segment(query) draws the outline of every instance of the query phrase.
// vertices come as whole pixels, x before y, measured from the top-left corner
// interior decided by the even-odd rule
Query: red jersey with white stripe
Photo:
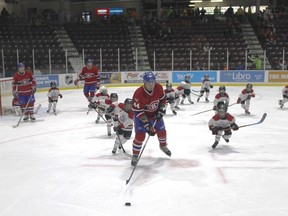
[[[84,67],[83,67],[82,71],[79,75],[79,77],[82,81],[84,78],[85,85],[92,85],[98,83],[96,82],[100,82],[100,76],[98,72],[98,68],[95,66],[91,66],[93,67],[89,68],[86,66]]]
[[[166,100],[164,94],[162,85],[158,83],[156,83],[153,91],[152,92],[148,92],[144,87],[144,85],[140,87],[135,91],[132,99],[133,101],[133,109],[136,113],[135,112],[136,117],[140,119],[141,117],[145,115],[150,119],[155,119],[155,115],[161,106],[165,107]]]
[[[36,86],[36,82],[33,75],[31,71],[26,71],[23,73],[16,72],[13,76],[12,85],[13,92],[17,92],[20,95],[31,95],[33,92],[32,87]]]

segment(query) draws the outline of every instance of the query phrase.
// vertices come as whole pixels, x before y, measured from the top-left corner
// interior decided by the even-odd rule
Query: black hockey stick
[[[116,134],[119,140],[121,147],[120,147],[125,155],[126,152],[123,146],[119,135],[117,131]]]
[[[149,134],[145,143],[138,157],[135,165],[130,175],[130,176],[126,181],[126,185],[129,183],[137,167],[138,163],[147,144],[151,135]],[[154,128],[157,122],[157,120],[155,120],[153,124],[153,126]]]
[[[97,113],[103,120],[107,125],[109,123],[105,120],[107,119],[104,119],[104,118],[99,112],[97,109],[94,109]]]
[[[16,125],[13,126],[13,128],[14,128],[18,127],[22,119],[24,114],[26,111],[33,96],[33,95],[32,93],[28,101],[29,102],[27,102],[25,107],[24,110],[23,109],[20,117]]]

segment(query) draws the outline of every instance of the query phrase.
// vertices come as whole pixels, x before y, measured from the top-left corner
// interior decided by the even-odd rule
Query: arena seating
[[[133,55],[130,36],[129,38],[128,28],[126,24],[121,22],[116,25],[102,24],[103,23],[94,24],[68,24],[64,26],[73,43],[77,49],[79,53],[82,53],[84,48],[85,56],[89,56],[96,60],[96,66],[100,67],[100,48],[102,52],[102,71],[118,71],[118,48],[120,52],[120,70],[123,71],[131,70],[135,70],[135,60],[133,59]]]
[[[45,74],[49,73],[49,48],[51,51],[51,72],[56,74],[61,73],[65,73],[65,52],[56,38],[53,29],[47,26],[39,26],[17,25],[18,24],[9,25],[1,23],[0,26],[0,49],[3,49],[4,55],[4,59],[6,76],[11,76],[12,73],[16,71],[17,63],[17,48],[19,55],[19,62],[25,63],[26,67],[34,68],[33,67],[32,49],[34,49],[35,69],[40,72]],[[70,63],[69,65],[69,72],[73,72]],[[1,57],[2,59],[2,52]]]
[[[208,69],[208,54],[207,47],[213,47],[210,53],[211,61],[211,69],[223,69],[224,66],[227,60],[227,48],[229,51],[229,61],[231,65],[241,62],[243,65],[245,61],[245,50],[248,49],[243,36],[240,30],[234,27],[233,26],[233,31],[229,32],[229,28],[225,21],[221,21],[212,19],[206,22],[183,24],[181,20],[171,21],[160,24],[162,31],[160,36],[156,32],[156,34],[151,31],[151,24],[142,25],[147,50],[149,55],[150,65],[153,65],[154,57],[154,51],[156,54],[156,66],[157,70],[171,70],[171,61],[172,51],[173,49],[174,61],[174,70],[190,70],[190,52],[192,52],[192,69],[199,69],[198,65],[203,69]],[[169,29],[170,27],[171,33],[167,33],[165,29]]]

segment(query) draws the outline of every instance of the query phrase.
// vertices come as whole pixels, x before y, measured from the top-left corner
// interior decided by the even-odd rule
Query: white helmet
[[[106,87],[107,86],[101,86],[100,89],[100,93],[104,95],[107,94],[108,90]]]

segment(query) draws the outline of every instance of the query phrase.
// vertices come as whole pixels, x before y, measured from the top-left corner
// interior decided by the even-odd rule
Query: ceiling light
[[[190,3],[201,3],[203,1],[201,0],[190,0]]]
[[[211,0],[211,2],[223,2],[223,0]]]

